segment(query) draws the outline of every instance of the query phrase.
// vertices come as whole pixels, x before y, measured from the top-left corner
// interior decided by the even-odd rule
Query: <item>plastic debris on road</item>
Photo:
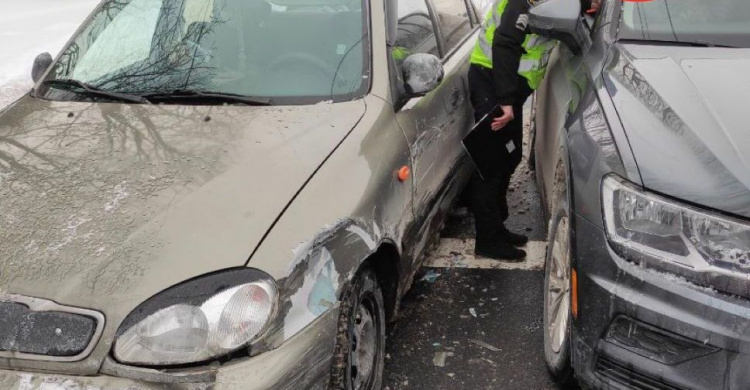
[[[426,281],[429,283],[434,283],[441,275],[441,274],[433,270],[429,270],[422,278],[421,280]]]
[[[476,318],[477,316],[476,310],[474,308],[470,308],[469,311],[472,316]]]
[[[498,352],[502,350],[500,349],[480,340],[470,339],[469,342],[476,345],[494,352]]]
[[[433,365],[437,367],[444,367],[448,354],[445,352],[436,352],[434,356],[433,361]]]

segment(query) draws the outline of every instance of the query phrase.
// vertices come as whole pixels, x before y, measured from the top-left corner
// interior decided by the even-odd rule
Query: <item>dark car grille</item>
[[[91,342],[97,328],[97,319],[88,316],[58,311],[33,311],[27,305],[15,302],[0,302],[0,353],[25,354],[53,357],[72,357],[83,353]]]
[[[601,378],[623,386],[629,389],[642,390],[686,390],[684,389],[664,382],[659,379],[646,374],[636,372],[625,365],[615,361],[605,356],[600,356],[597,361],[596,368],[596,372]]]

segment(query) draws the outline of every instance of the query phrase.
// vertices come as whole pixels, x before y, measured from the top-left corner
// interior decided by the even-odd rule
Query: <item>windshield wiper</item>
[[[665,40],[643,39],[621,39],[621,42],[644,44],[655,44],[662,45],[683,46],[698,47],[721,48],[738,48],[737,46],[733,46],[720,44],[704,41],[685,41]]]
[[[177,90],[167,93],[154,93],[143,96],[153,102],[166,101],[196,101],[198,102],[213,101],[229,103],[237,103],[254,106],[268,106],[272,104],[271,99],[264,99],[255,97],[223,92],[188,90]]]
[[[52,87],[61,86],[71,86],[80,88],[83,91],[71,91],[71,92],[106,98],[113,100],[126,102],[139,103],[150,103],[147,99],[142,96],[115,92],[103,90],[99,88],[78,80],[70,79],[53,79],[42,82],[42,85],[47,85]]]

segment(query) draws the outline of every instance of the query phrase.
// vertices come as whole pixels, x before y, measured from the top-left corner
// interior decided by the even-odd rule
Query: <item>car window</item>
[[[104,28],[93,43],[90,39],[83,40],[78,50],[83,49],[87,53],[78,61],[70,78],[81,80],[90,80],[97,79],[109,73],[115,72],[149,58],[152,41],[161,9],[160,1],[148,0],[134,0],[128,4],[116,3],[107,3],[109,13],[100,13],[94,23]],[[111,18],[111,22],[106,24],[106,18]],[[116,40],[117,44],[112,44]]]
[[[653,0],[648,2],[639,2],[627,1],[623,2],[618,37],[625,39],[651,41],[668,41],[677,43],[690,44],[739,47],[746,48],[750,47],[750,0],[716,0],[712,1],[692,0],[671,1],[667,0]]]
[[[409,55],[415,53],[426,53],[439,56],[439,52],[435,30],[433,23],[427,4],[424,0],[400,0],[398,3],[398,26],[395,46],[392,50],[393,56],[398,64]]]
[[[306,104],[324,100],[345,101],[363,95],[368,87],[369,41],[362,1],[320,0],[304,2],[281,0],[173,0],[104,0],[102,5],[67,48],[49,78],[74,79],[106,91],[145,95],[170,93],[177,89],[207,91],[270,99],[276,104]],[[43,94],[45,98],[60,100],[86,99],[84,96],[49,87]]]
[[[440,26],[445,42],[445,50],[447,54],[458,46],[472,29],[472,27],[466,4],[463,0],[434,0],[434,3],[437,15],[437,20]]]

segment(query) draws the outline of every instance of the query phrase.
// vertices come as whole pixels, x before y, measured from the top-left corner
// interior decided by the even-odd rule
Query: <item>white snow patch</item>
[[[115,210],[120,202],[128,198],[130,194],[127,189],[127,182],[123,181],[123,182],[115,186],[114,191],[114,196],[111,200],[106,203],[104,208],[106,212],[111,212]]]
[[[89,235],[85,235],[80,237],[78,235],[78,228],[87,222],[91,221],[91,218],[79,217],[74,216],[76,215],[71,215],[68,219],[66,227],[62,229],[64,236],[60,242],[54,245],[49,245],[46,252],[55,252],[61,249],[74,241],[79,238],[85,238]]]
[[[20,379],[19,380],[18,386],[17,390],[33,390],[32,379],[33,381],[33,375],[25,373],[21,373],[23,374],[18,374]]]
[[[511,270],[523,270],[540,271],[544,269],[546,254],[547,243],[544,241],[530,241],[524,248],[527,252],[527,256],[525,261],[517,263],[502,262],[475,256],[474,253],[475,239],[457,239],[445,238],[440,240],[439,246],[429,254],[425,261],[424,266],[438,268],[494,269]]]
[[[38,244],[36,240],[31,240],[25,247],[25,248],[28,254],[32,254],[36,253],[39,249],[39,248]]]
[[[98,5],[99,0],[34,0],[14,1],[0,1],[0,63],[0,109],[18,99],[32,87],[31,70],[35,58],[39,53],[48,52],[55,57],[87,16]]]

